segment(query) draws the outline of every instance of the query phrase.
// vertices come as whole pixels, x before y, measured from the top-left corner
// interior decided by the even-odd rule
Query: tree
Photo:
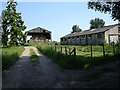
[[[0,17],[0,45],[1,47],[2,39],[2,25],[1,27],[2,22],[1,15]]]
[[[88,9],[95,9],[93,10],[98,11],[111,14],[113,20],[118,20],[120,23],[120,0],[109,0],[109,3],[108,0],[90,0],[92,1],[88,2]]]
[[[13,0],[8,2],[7,1],[7,5],[5,10],[3,10],[2,15],[3,19],[2,17],[2,22],[3,34],[2,38],[5,40],[5,44],[3,41],[3,45],[4,43],[7,47],[7,44],[6,44],[8,40],[8,35],[10,35],[10,45],[18,45],[20,43],[24,43],[24,35],[22,31],[24,31],[26,28],[25,24],[24,26],[24,21],[22,20],[21,13],[16,12],[16,10],[17,2],[14,2]],[[5,39],[3,38],[6,37]]]
[[[90,22],[90,29],[92,29],[102,27],[106,24],[105,23],[102,19],[96,18],[94,20],[93,18]]]
[[[82,31],[83,30],[78,27],[80,26],[74,25],[73,24],[72,31],[71,33],[78,32]]]
[[[9,33],[8,26],[9,26],[8,19],[9,18],[7,14],[8,14],[7,11],[8,10],[4,10],[2,13],[2,18],[1,16],[2,21],[1,19],[2,23],[1,22],[2,26],[1,24],[2,30],[1,28],[2,36],[2,42],[3,46],[7,46],[8,38]]]

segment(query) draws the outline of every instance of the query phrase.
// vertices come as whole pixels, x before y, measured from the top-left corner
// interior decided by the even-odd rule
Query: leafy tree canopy
[[[120,0],[90,0],[92,1],[88,2],[88,9],[93,9],[93,10],[102,12],[111,14],[113,20],[118,20],[120,23]]]
[[[7,4],[6,9],[2,11],[2,27],[3,31],[2,36],[2,42],[4,46],[7,46],[8,39],[8,35],[10,35],[10,45],[17,45],[21,43],[25,43],[25,36],[26,38],[25,34],[23,34],[22,30],[23,32],[26,28],[25,24],[24,26],[24,21],[22,20],[21,13],[17,12],[16,8],[17,4],[18,3],[13,1],[15,0],[11,0],[7,2]]]
[[[92,29],[102,27],[106,24],[105,23],[102,19],[98,18],[94,18],[96,19],[92,19],[90,22],[90,29]]]
[[[80,26],[74,25],[72,27],[72,32],[70,33],[79,32],[83,30],[78,27]]]

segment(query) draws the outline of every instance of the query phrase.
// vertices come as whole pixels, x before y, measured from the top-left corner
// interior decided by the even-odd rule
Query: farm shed
[[[31,39],[31,41],[47,41],[48,42],[52,40],[51,35],[51,31],[49,31],[43,28],[39,27],[38,27],[36,28],[35,28],[26,32],[27,36],[32,36]]]
[[[105,27],[94,29],[84,30],[84,31],[72,33],[66,35],[60,38],[60,41],[62,45],[91,45],[89,44],[95,45],[99,45],[104,43],[108,44],[112,43],[116,43],[120,41],[120,33],[119,24],[114,24],[116,25],[103,26]]]

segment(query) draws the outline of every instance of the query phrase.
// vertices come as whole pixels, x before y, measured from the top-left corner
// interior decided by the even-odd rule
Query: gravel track
[[[93,71],[97,69],[98,68],[92,68],[87,71],[85,70],[64,70],[61,68],[55,63],[51,60],[45,56],[39,53],[39,52],[36,47],[32,47],[28,46],[30,47],[25,47],[25,49],[23,53],[20,57],[20,58],[8,71],[4,71],[3,73],[2,82],[2,88],[78,88],[103,87],[117,87],[117,83],[118,83],[116,79],[118,78],[118,73],[110,73],[110,72],[103,75],[99,78],[97,80],[89,81],[91,82],[86,82],[83,77],[84,77],[85,74],[89,74],[88,75]],[[39,57],[40,62],[38,63],[34,63],[30,61],[30,51],[31,47]],[[116,66],[116,62],[115,64],[110,64],[114,66],[111,67],[115,67]]]

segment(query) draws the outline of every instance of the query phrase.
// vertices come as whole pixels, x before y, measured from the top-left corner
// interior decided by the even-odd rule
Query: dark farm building
[[[86,30],[79,32],[72,33],[68,34],[63,37],[60,38],[62,46],[63,45],[89,45],[91,44],[96,45],[103,44],[105,42],[107,44],[113,43],[113,42],[115,43],[120,42],[120,31],[119,27],[120,28],[119,24],[115,24],[113,25],[105,26],[101,28],[93,29]]]
[[[31,41],[45,41],[49,42],[52,41],[51,35],[51,31],[49,31],[43,28],[39,27],[35,28],[26,32],[26,33],[28,36],[32,36],[30,40]]]

